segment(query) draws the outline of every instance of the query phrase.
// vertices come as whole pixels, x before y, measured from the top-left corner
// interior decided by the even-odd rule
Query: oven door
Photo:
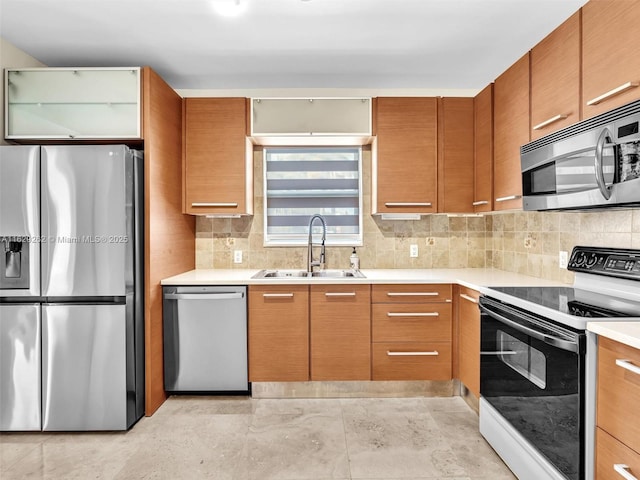
[[[585,334],[563,328],[548,320],[540,318],[521,310],[483,296],[480,301],[481,314],[481,375],[480,394],[496,411],[507,422],[560,472],[567,478],[579,480],[584,478],[584,364]]]

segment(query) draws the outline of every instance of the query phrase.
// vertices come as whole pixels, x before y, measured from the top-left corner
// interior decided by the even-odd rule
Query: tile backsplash
[[[569,283],[573,282],[573,273],[558,267],[558,251],[570,251],[576,245],[640,248],[640,208],[599,212],[520,212],[494,213],[479,217],[449,216],[442,214],[424,216],[418,221],[388,221],[367,214],[371,209],[371,151],[363,150],[363,203],[364,243],[357,250],[360,257],[361,268],[472,268],[491,267]],[[263,247],[263,234],[262,151],[257,149],[254,156],[255,216],[236,219],[196,218],[196,268],[306,268],[307,247]],[[327,268],[348,268],[351,251],[350,247],[327,247]],[[243,250],[243,263],[233,263],[233,250]],[[419,256],[415,259],[409,256],[410,244],[417,244]]]

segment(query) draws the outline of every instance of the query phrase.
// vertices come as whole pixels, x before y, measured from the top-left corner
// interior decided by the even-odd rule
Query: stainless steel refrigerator
[[[142,153],[122,145],[76,146],[0,146],[0,431],[45,430],[49,431],[124,430],[134,424],[144,413],[144,332],[143,281],[143,196]]]

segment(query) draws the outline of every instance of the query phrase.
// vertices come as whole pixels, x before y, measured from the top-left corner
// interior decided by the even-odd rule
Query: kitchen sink
[[[289,278],[293,279],[300,278],[366,278],[360,271],[350,270],[323,270],[311,272],[300,270],[261,270],[251,278],[258,279],[276,279]]]

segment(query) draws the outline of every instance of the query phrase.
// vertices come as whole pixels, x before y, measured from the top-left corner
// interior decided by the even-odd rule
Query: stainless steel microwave
[[[529,143],[521,147],[523,210],[581,209],[640,205],[640,100],[589,119],[585,120]]]

